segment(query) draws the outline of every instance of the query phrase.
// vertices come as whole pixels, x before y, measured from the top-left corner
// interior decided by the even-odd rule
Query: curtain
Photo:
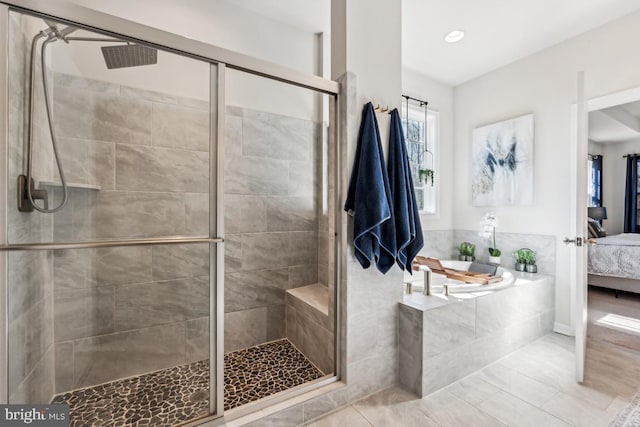
[[[603,206],[602,183],[602,174],[603,156],[597,155],[592,157],[592,181],[593,191],[591,203],[591,206],[598,207]]]
[[[638,164],[640,160],[640,155],[635,155],[627,157],[626,183],[625,194],[624,233],[640,233],[640,227],[638,227],[638,177]]]

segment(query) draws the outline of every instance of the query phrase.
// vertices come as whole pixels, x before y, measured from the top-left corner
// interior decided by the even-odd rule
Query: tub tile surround
[[[406,295],[404,303],[400,303],[399,326],[399,369],[400,383],[421,397],[436,391],[516,350],[551,331],[553,322],[554,305],[554,277],[538,274],[516,273],[516,284],[507,288],[487,293],[465,294],[445,296],[441,295],[425,296],[421,294]],[[422,300],[433,300],[437,302],[431,304]]]
[[[507,233],[496,231],[496,243],[502,252],[500,264],[506,268],[513,269],[515,261],[512,253],[521,248],[529,248],[537,252],[537,258],[538,272],[544,274],[555,275],[556,236],[534,234],[516,233]],[[489,258],[488,249],[491,245],[491,240],[478,236],[478,230],[455,230],[433,230],[423,231],[425,243],[420,255],[434,257],[440,259],[456,259],[459,253],[457,247],[462,241],[467,241],[476,245],[475,255],[478,261],[488,262]]]

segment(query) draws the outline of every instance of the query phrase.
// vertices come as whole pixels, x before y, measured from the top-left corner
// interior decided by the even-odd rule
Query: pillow
[[[589,237],[591,238],[595,238],[606,237],[606,232],[599,222],[591,218],[588,218],[588,225]]]

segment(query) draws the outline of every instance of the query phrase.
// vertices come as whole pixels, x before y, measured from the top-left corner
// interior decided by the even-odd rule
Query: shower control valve
[[[48,209],[48,204],[47,191],[43,189],[35,189],[35,186],[33,178],[31,178],[27,188],[27,175],[19,175],[18,180],[18,210],[22,212],[34,212],[34,207],[29,199],[28,192],[30,187],[31,197],[34,200],[43,200],[44,205],[44,209]]]

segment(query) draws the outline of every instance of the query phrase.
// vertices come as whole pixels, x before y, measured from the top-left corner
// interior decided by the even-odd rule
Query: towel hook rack
[[[374,108],[374,111],[382,113],[384,113],[391,114],[390,109],[388,106],[384,107],[381,107],[380,104],[376,104],[378,105]]]

